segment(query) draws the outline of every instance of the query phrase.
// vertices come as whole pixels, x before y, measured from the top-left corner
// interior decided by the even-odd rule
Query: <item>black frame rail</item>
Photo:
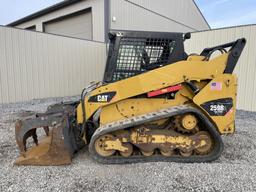
[[[224,72],[225,73],[227,73],[232,74],[240,56],[243,50],[246,43],[246,39],[244,38],[242,38],[235,41],[228,43],[224,44],[209,48],[205,48],[200,55],[206,57],[208,60],[212,53],[218,50],[222,52],[227,52],[226,49],[226,48],[230,48],[228,51],[229,54],[226,68]]]

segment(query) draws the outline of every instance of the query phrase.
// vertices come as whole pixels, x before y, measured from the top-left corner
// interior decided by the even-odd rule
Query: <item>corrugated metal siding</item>
[[[243,37],[247,38],[247,43],[245,48],[236,67],[235,72],[238,76],[238,109],[242,109],[252,111],[256,111],[256,104],[255,100],[256,90],[256,53],[255,55],[256,45],[255,41],[256,35],[256,25],[252,25],[248,26],[244,26],[222,29],[192,33],[191,39],[186,41],[185,46],[188,53],[200,53],[205,47],[209,47],[214,46],[236,40],[237,39]]]
[[[106,45],[103,43],[76,39],[30,31],[4,27],[0,27],[0,103],[7,103],[28,100],[38,98],[75,95],[80,94],[81,90],[93,80],[102,80],[106,58]]]
[[[31,26],[36,25],[36,30],[39,31],[43,31],[43,23],[67,15],[78,12],[79,11],[91,8],[92,12],[92,22],[93,40],[98,41],[105,41],[105,34],[104,21],[105,17],[104,12],[104,0],[84,0],[82,1],[74,4],[50,13],[34,19],[28,21],[24,23],[20,24],[14,27],[22,28],[26,28]]]
[[[110,0],[111,8],[111,18],[116,17],[116,22],[111,21],[111,29],[136,30],[158,31],[177,32],[184,32],[209,29],[207,24],[195,5],[192,0],[160,0],[156,1],[148,0]]]
[[[54,21],[47,23],[45,23],[44,27],[44,31],[48,33],[63,35],[71,37],[81,38],[89,40],[92,40],[92,15],[91,11],[88,11],[88,12],[73,16],[64,18],[64,19]]]
[[[209,29],[209,27],[207,23],[196,6],[193,0],[159,0],[155,1],[149,0],[128,0],[149,9],[168,17],[185,24],[189,26],[198,30],[204,30]]]

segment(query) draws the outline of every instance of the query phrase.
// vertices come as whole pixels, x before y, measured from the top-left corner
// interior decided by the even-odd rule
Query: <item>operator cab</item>
[[[190,38],[190,33],[185,34],[181,33],[160,32],[130,31],[113,31],[109,33],[109,40],[110,38],[108,56],[104,78],[104,82],[109,83],[117,81],[131,77],[156,68],[183,60],[187,60],[187,55],[184,50],[184,40]]]

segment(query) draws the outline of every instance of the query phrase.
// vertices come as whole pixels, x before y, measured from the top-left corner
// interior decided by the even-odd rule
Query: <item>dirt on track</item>
[[[104,165],[93,161],[90,157],[86,148],[81,151],[74,157],[72,165],[66,166],[48,167],[14,166],[13,163],[19,152],[16,146],[14,134],[14,123],[16,119],[30,111],[43,112],[48,105],[65,100],[73,100],[77,97],[72,97],[68,98],[62,98],[35,100],[28,102],[4,105],[0,105],[0,191],[48,191],[149,191],[256,191],[256,113],[243,111],[237,111],[236,132],[233,136],[223,136],[225,148],[223,153],[220,159],[211,163],[202,163],[188,164],[159,162],[119,165]]]

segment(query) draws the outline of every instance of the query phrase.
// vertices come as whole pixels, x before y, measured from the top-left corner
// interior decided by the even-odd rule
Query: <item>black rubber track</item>
[[[220,135],[217,131],[216,128],[201,111],[189,105],[183,105],[169,108],[139,116],[135,117],[108,124],[97,129],[94,134],[89,145],[89,151],[92,158],[101,163],[112,164],[138,163],[145,162],[153,162],[158,161],[171,162],[194,163],[208,162],[213,161],[219,158],[223,150],[224,146]],[[205,127],[204,127],[211,135],[214,140],[214,147],[210,154],[204,155],[193,155],[189,157],[184,157],[176,155],[169,157],[165,157],[161,155],[153,155],[149,157],[146,157],[142,155],[139,155],[128,157],[117,156],[103,157],[97,154],[94,147],[94,144],[97,138],[98,138],[102,135],[115,131],[127,128],[136,126],[144,123],[161,119],[177,115],[183,114],[185,113],[193,113],[204,123]]]

